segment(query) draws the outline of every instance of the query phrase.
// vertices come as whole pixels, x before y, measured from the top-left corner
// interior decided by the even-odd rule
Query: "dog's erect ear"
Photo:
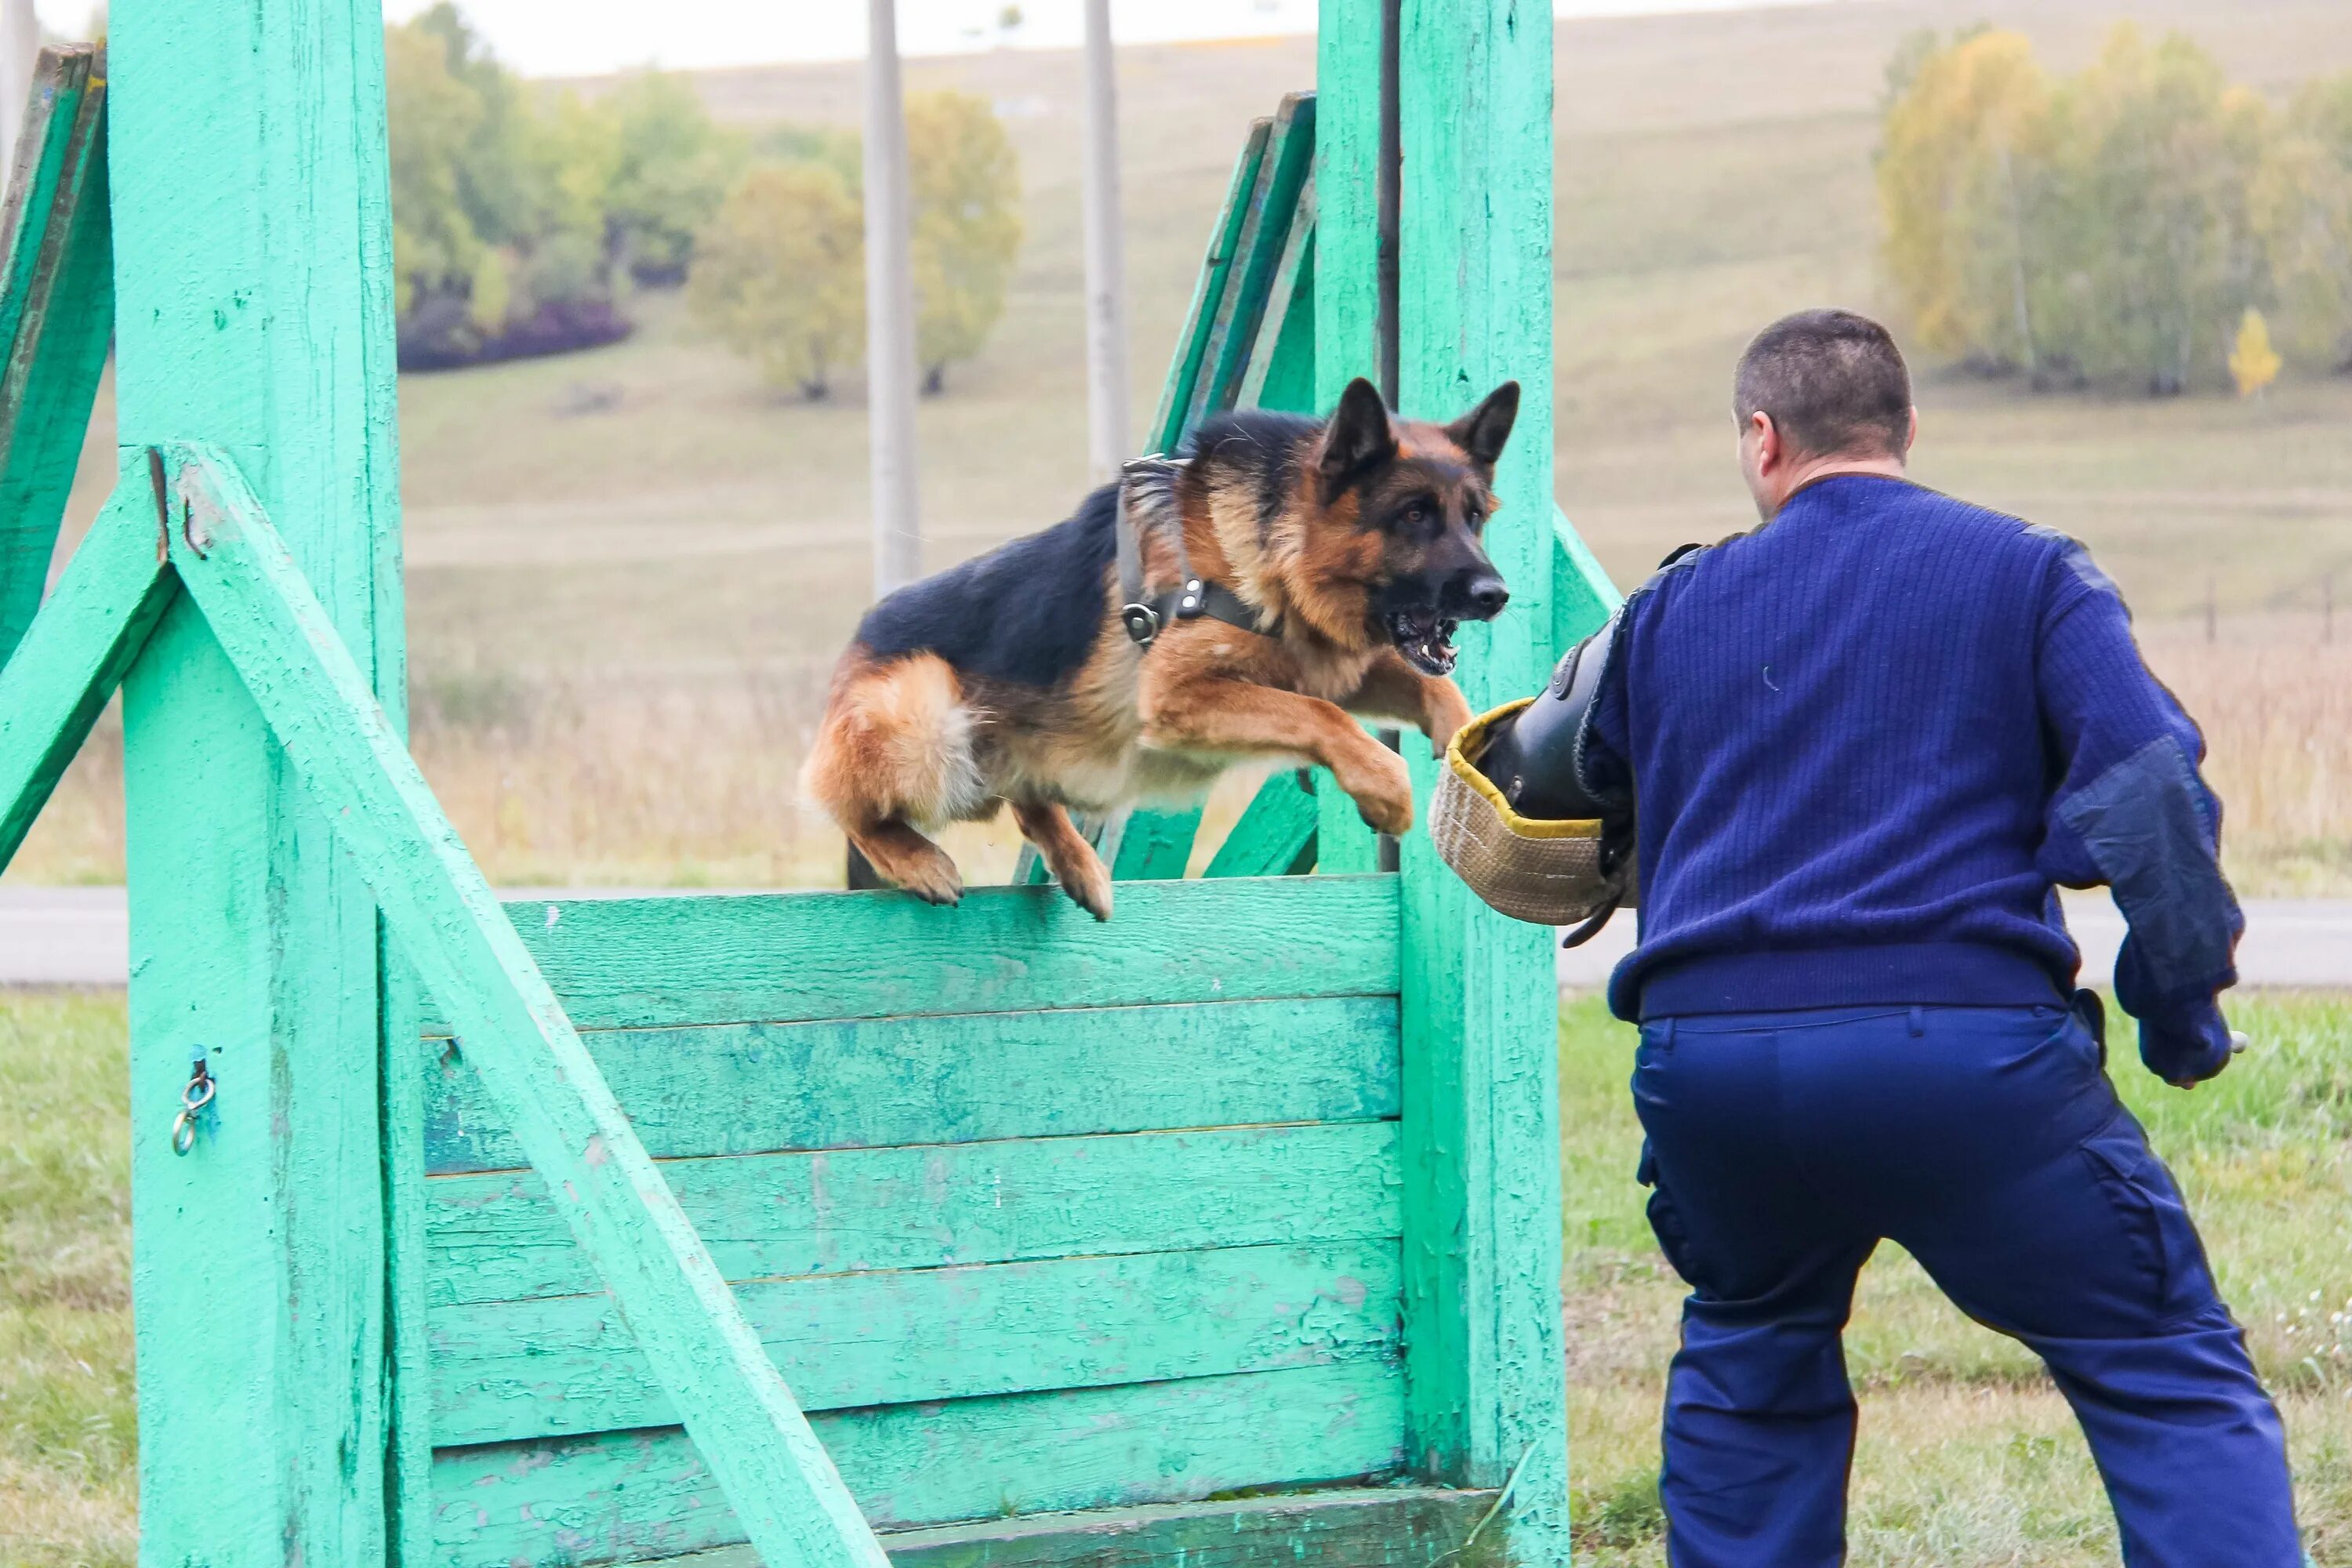
[[[1491,469],[1501,454],[1515,424],[1520,399],[1520,385],[1516,380],[1503,383],[1475,409],[1446,427],[1446,434],[1479,466]]]
[[[1349,382],[1328,425],[1317,463],[1326,496],[1335,497],[1363,470],[1395,455],[1396,442],[1385,405],[1370,382],[1360,377]]]

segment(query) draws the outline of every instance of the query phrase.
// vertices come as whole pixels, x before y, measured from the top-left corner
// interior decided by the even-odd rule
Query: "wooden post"
[[[865,119],[864,187],[868,330],[868,415],[877,598],[921,575],[915,418],[916,375],[915,311],[910,258],[910,207],[903,103],[893,0],[868,0],[869,37]]]
[[[319,813],[304,804],[255,706],[194,604],[173,603],[123,687],[131,940],[131,1131],[142,1562],[226,1568],[383,1562],[385,1552],[384,1227],[379,1139],[380,971],[377,911]],[[147,445],[204,438],[236,454],[365,678],[398,721],[404,688],[381,7],[373,0],[275,0],[264,6],[116,0],[110,14],[111,202],[119,268],[118,406],[125,485],[148,487]],[[218,1088],[193,1151],[176,1156],[168,1135],[197,1052]]]
[[[1560,1316],[1557,999],[1549,931],[1500,917],[1471,897],[1417,831],[1402,848],[1406,1338],[1409,1351],[1408,1443],[1424,1475],[1457,1485],[1511,1488],[1509,1557],[1524,1564],[1567,1562],[1565,1378]],[[1513,0],[1403,0],[1397,79],[1402,176],[1399,240],[1399,405],[1411,417],[1454,418],[1507,378],[1521,382],[1522,408],[1496,479],[1502,505],[1487,542],[1513,595],[1507,614],[1490,626],[1465,629],[1457,677],[1475,711],[1538,689],[1548,671],[1552,628],[1552,30],[1550,8]],[[1424,781],[1432,770],[1424,747],[1407,745],[1407,759]]]
[[[1361,375],[1380,383],[1393,360],[1393,316],[1383,310],[1382,193],[1395,178],[1383,153],[1394,132],[1384,131],[1384,77],[1392,71],[1393,48],[1387,23],[1395,0],[1322,0],[1318,25],[1315,185],[1317,210],[1315,289],[1315,407],[1319,414],[1332,409],[1349,382]],[[1376,837],[1341,791],[1322,787],[1315,795],[1318,816],[1317,867],[1326,873],[1371,871],[1380,864]]]
[[[1086,0],[1084,195],[1089,471],[1095,483],[1116,478],[1129,448],[1131,416],[1115,58],[1108,0]]]

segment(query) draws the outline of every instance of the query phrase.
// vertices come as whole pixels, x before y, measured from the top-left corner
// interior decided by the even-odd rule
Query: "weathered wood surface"
[[[70,562],[47,607],[0,671],[0,867],[6,866],[126,671],[142,650],[178,584],[158,561],[154,510],[142,484],[118,490]]]
[[[1047,1514],[890,1532],[878,1538],[896,1568],[1160,1568],[1178,1562],[1189,1568],[1255,1568],[1308,1563],[1317,1568],[1428,1568],[1442,1562],[1496,1568],[1486,1533],[1472,1537],[1498,1495],[1492,1491],[1392,1487],[1344,1489],[1240,1500]],[[667,1568],[759,1568],[743,1548],[722,1548],[672,1560]]]
[[[1192,388],[1188,428],[1198,426],[1208,415],[1235,406],[1286,252],[1293,221],[1299,214],[1299,195],[1311,174],[1315,137],[1315,100],[1313,93],[1286,94],[1277,108],[1219,304],[1202,370]]]
[[[130,928],[131,1154],[142,1560],[233,1568],[380,1562],[386,1552],[387,1404],[379,925],[374,902],[278,754],[248,692],[184,593],[170,607],[122,687]],[[114,277],[117,442],[135,460],[159,443],[193,438],[240,454],[255,492],[288,520],[281,546],[314,587],[320,623],[348,656],[354,688],[398,710],[404,690],[390,212],[380,8],[352,0],[272,0],[262,5],[113,0],[108,12],[108,177],[112,249],[130,261]],[[220,1084],[206,1130],[188,1157],[172,1153],[167,1131],[199,1048]]]
[[[1367,1121],[1323,1125],[1259,1127],[668,1161],[662,1172],[725,1277],[731,1281],[863,1270],[911,1269],[1163,1250],[1357,1240],[1397,1235],[1400,1215],[1394,1122]],[[601,1287],[535,1172],[434,1178],[420,1184],[428,1299],[436,1306],[596,1292]]]
[[[1114,878],[1120,880],[1182,879],[1202,813],[1198,806],[1169,812],[1129,811],[1119,826],[1117,851],[1109,862]]]
[[[1362,1359],[1393,1361],[1401,1282],[1394,1240],[1360,1240],[1307,1247],[1270,1246],[814,1276],[739,1284],[735,1296],[805,1410],[885,1405],[1278,1370]],[[437,1446],[446,1447],[671,1425],[678,1419],[605,1295],[437,1307],[430,1315]]]
[[[468,1057],[564,1212],[670,1401],[682,1412],[759,1549],[773,1562],[834,1568],[881,1568],[882,1555],[831,1462],[574,1031],[432,795],[306,580],[232,465],[212,449],[177,446],[167,452],[177,503],[170,545],[185,588],[263,714],[298,787],[330,816],[337,838],[373,891],[406,960],[470,1041]],[[383,1461],[377,1447],[372,1488],[381,1512]],[[372,1556],[382,1556],[383,1519],[377,1519]],[[382,1247],[381,1212],[373,1217],[374,1246]],[[370,1353],[387,1338],[378,1319]],[[381,1259],[374,1277],[381,1312]]]
[[[1549,654],[1554,661],[1600,627],[1622,602],[1622,596],[1569,521],[1555,507],[1552,516],[1553,552],[1552,556]]]
[[[1392,878],[1288,879],[1210,886],[1195,881],[1148,881],[1120,889],[1118,919],[1100,924],[1053,889],[974,887],[957,908],[937,910],[898,891],[516,901],[508,912],[574,1023],[583,1029],[704,1023],[872,1017],[1282,997],[1392,994],[1398,977],[1396,890]]]
[[[1318,34],[1317,123],[1313,181],[1317,216],[1311,294],[1315,340],[1313,406],[1319,412],[1335,407],[1348,383],[1360,376],[1380,383],[1381,324],[1378,280],[1381,248],[1377,200],[1380,177],[1380,79],[1382,28],[1380,0],[1326,0]],[[1372,872],[1379,867],[1378,838],[1348,796],[1318,774],[1316,868],[1321,874]]]
[[[1338,999],[978,1015],[965,1017],[590,1032],[585,1043],[648,1150],[661,1158],[924,1144],[1271,1122],[1371,1120],[1398,1114],[1396,1006],[1391,998]],[[427,1083],[427,1161],[435,1173],[517,1168],[527,1163],[502,1112],[471,1070],[471,1040],[438,1056]]]
[[[1410,1444],[1423,1479],[1461,1487],[1516,1486],[1502,1528],[1513,1557],[1533,1566],[1568,1559],[1565,1385],[1562,1357],[1556,994],[1549,933],[1493,913],[1472,897],[1417,832],[1402,841],[1407,1316]],[[1402,181],[1399,319],[1400,405],[1408,415],[1451,418],[1507,377],[1521,383],[1521,411],[1495,479],[1501,503],[1486,542],[1514,596],[1503,617],[1465,632],[1456,676],[1474,711],[1535,689],[1548,673],[1552,637],[1552,25],[1550,9],[1507,0],[1402,0],[1398,72]],[[1423,781],[1433,768],[1425,747],[1408,742],[1405,755]],[[1351,12],[1371,15],[1371,0],[1346,0]]]
[[[1316,405],[1313,288],[1316,217],[1315,195],[1311,174],[1299,191],[1254,344],[1243,371],[1236,399],[1237,405],[1312,415],[1324,412]]]
[[[1180,340],[1148,437],[1147,451],[1174,453],[1192,420],[1194,388],[1207,359],[1231,269],[1272,132],[1272,120],[1260,120],[1251,125],[1212,236]]]
[[[1318,815],[1317,796],[1320,780],[1304,782],[1301,770],[1284,770],[1266,779],[1202,871],[1204,878],[1287,876],[1305,872],[1315,864]]]
[[[0,370],[0,665],[5,665],[38,608],[112,332],[114,301],[105,148],[105,84],[96,52],[85,44],[43,48],[35,68],[5,216],[0,216],[0,342],[7,344],[5,370]]]
[[[1024,1512],[1198,1500],[1237,1489],[1384,1476],[1400,1462],[1403,1394],[1394,1366],[1356,1362],[1294,1371],[821,1414],[813,1422],[867,1516],[879,1527],[924,1525]],[[743,1537],[694,1446],[676,1428],[444,1451],[436,1458],[436,1568],[559,1568],[613,1556],[634,1561],[731,1544]]]

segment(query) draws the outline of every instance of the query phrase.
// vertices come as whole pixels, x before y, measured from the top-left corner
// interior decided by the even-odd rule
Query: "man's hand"
[[[2249,1040],[2244,1034],[2229,1028],[2217,1005],[2209,1004],[2199,1016],[2184,1024],[2168,1022],[2161,1025],[2143,1020],[2140,1026],[2140,1051],[2146,1067],[2174,1087],[2186,1089],[2220,1074],[2234,1056],[2244,1050]]]

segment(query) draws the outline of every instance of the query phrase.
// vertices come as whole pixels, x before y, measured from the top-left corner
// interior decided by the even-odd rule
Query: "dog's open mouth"
[[[1442,617],[1434,607],[1423,606],[1390,610],[1384,621],[1391,639],[1410,664],[1429,676],[1449,675],[1456,661],[1457,652],[1451,640],[1459,625],[1455,619]]]

